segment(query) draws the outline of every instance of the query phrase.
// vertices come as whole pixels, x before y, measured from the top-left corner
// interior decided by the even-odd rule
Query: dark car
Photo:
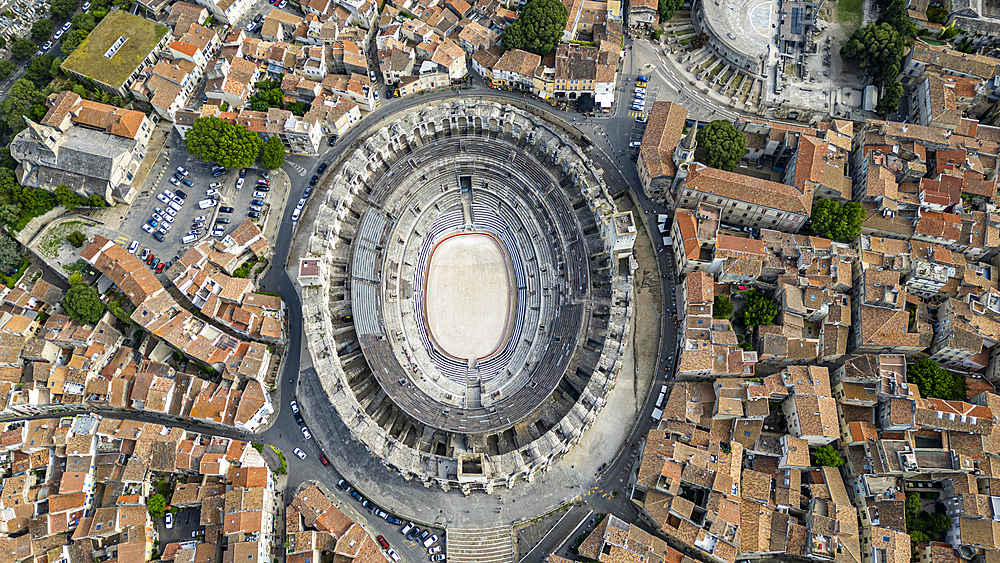
[[[307,187],[304,191],[303,194],[303,198],[308,198],[312,192],[312,188],[311,187]]]
[[[232,221],[228,218],[217,218],[215,222],[217,224],[228,224]]]
[[[258,173],[261,179],[269,180],[270,177],[268,173],[264,172],[260,172]]]
[[[255,22],[259,22],[263,19],[263,15],[262,14],[258,14],[254,16],[253,21]]]
[[[186,185],[193,188],[194,184],[191,180],[187,179],[185,179],[181,182],[185,185]],[[185,196],[180,196],[183,197]]]
[[[150,267],[154,267],[154,268],[160,264],[161,262],[159,258],[154,258],[154,259],[150,265]]]
[[[222,213],[232,213],[236,210],[232,207],[226,206],[221,206],[219,210],[221,214]]]
[[[269,192],[270,188],[267,185],[259,184],[255,187],[257,191],[265,192]]]
[[[175,172],[173,175],[174,178],[178,180],[178,181],[183,180],[184,176],[179,172]]]
[[[364,507],[370,511],[373,511],[377,509],[376,505],[368,500],[364,500],[362,503],[363,507]]]
[[[179,189],[174,193],[178,196],[185,199],[189,196],[182,190]]]
[[[402,525],[402,520],[392,516],[388,516],[386,519],[390,524],[397,525]]]
[[[412,540],[415,536],[421,532],[421,530],[419,527],[415,527],[409,531],[406,535],[406,539],[408,540]]]
[[[246,170],[245,168],[240,170],[239,175],[240,178],[245,178],[246,174]],[[260,15],[259,13],[258,16]]]
[[[248,211],[248,217],[255,219],[261,218],[261,214],[259,212],[251,210],[252,211]]]
[[[418,541],[422,542],[430,535],[430,531],[428,530],[424,530],[417,538]]]
[[[363,498],[362,495],[356,491],[351,491],[351,496],[357,500],[363,502],[365,502],[364,496]]]
[[[319,461],[325,466],[329,466],[329,462],[327,458],[322,453],[319,457]]]
[[[318,173],[323,173],[328,166],[328,164],[326,163],[322,163],[318,168]]]
[[[310,180],[309,185],[311,186],[315,186],[318,181],[319,177],[318,175],[314,175]]]
[[[349,491],[351,489],[350,488],[345,479],[340,479],[337,484],[337,486],[345,491]]]
[[[331,137],[329,140],[329,146],[331,147],[335,145],[336,139],[335,137]]]
[[[160,242],[164,242],[164,236],[157,232],[151,233],[153,238]]]
[[[259,199],[254,199],[250,201],[252,205],[261,206],[262,206],[266,203],[263,200]]]

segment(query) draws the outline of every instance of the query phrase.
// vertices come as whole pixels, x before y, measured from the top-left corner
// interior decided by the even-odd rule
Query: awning
[[[595,103],[599,105],[603,108],[609,108],[613,105],[614,99],[614,94],[611,92],[603,92],[595,94]]]

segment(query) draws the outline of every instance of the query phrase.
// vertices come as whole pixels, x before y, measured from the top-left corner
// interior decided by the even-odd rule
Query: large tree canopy
[[[857,237],[860,232],[865,215],[863,207],[857,202],[849,202],[843,205],[833,200],[825,199],[820,199],[815,202],[811,218],[812,230],[819,236],[839,241],[850,241]]]
[[[545,55],[554,49],[561,39],[568,17],[567,8],[558,0],[529,0],[518,19],[504,30],[501,36],[501,42],[504,50],[520,49],[540,55]]]
[[[746,141],[743,133],[735,128],[728,120],[716,120],[703,127],[698,131],[696,139],[703,156],[703,163],[711,167],[729,171],[734,171],[740,160],[746,153]]]
[[[37,41],[44,41],[49,39],[52,35],[54,31],[54,24],[52,20],[48,19],[42,19],[35,21],[31,28],[31,37]]]
[[[215,117],[205,117],[196,119],[192,127],[185,135],[185,144],[189,152],[201,157],[204,161],[215,162],[227,168],[246,168],[252,166],[256,159],[260,150],[261,142],[258,136],[241,125],[232,124]]]
[[[285,149],[280,139],[276,137],[272,137],[265,142],[261,150],[261,165],[268,170],[274,170],[279,168],[283,165],[285,153]]]
[[[658,5],[658,11],[661,23],[665,23],[672,18],[677,9],[681,7],[683,3],[683,0],[659,0]]]
[[[62,20],[66,18],[76,10],[78,6],[77,0],[52,0],[50,4],[50,12],[53,19]]]
[[[963,376],[951,373],[942,368],[935,361],[925,358],[907,366],[907,381],[918,386],[921,396],[928,398],[938,398],[948,400],[956,400],[967,401],[967,382]]]
[[[104,312],[105,306],[95,289],[87,285],[81,284],[71,287],[63,298],[62,305],[68,317],[82,324],[95,324],[99,322]]]
[[[13,58],[17,60],[23,60],[32,56],[32,54],[36,52],[37,47],[31,40],[24,38],[17,38],[12,42],[10,49]]]
[[[777,307],[773,299],[767,295],[755,291],[748,296],[745,302],[744,308],[742,312],[743,324],[750,328],[762,325],[772,325],[777,312]]]
[[[846,60],[856,60],[870,72],[876,85],[880,85],[889,80],[895,81],[899,73],[904,53],[905,45],[904,37],[888,22],[870,24],[855,31],[841,49],[841,57]]]

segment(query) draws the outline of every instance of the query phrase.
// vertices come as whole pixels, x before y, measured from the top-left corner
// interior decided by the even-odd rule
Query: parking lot
[[[173,525],[171,529],[166,529],[165,518],[154,518],[158,531],[158,538],[162,547],[174,542],[192,541],[203,537],[205,527],[200,524],[200,509],[196,508],[187,508],[179,511],[173,517]],[[197,538],[193,536],[197,534]]]
[[[168,261],[183,254],[187,249],[210,236],[216,219],[229,219],[230,223],[221,225],[225,234],[229,233],[245,220],[261,170],[248,168],[243,188],[239,190],[235,188],[239,175],[239,169],[232,169],[222,176],[213,178],[211,170],[213,163],[202,162],[200,158],[188,154],[183,145],[167,150],[168,160],[161,172],[147,180],[148,187],[132,205],[123,222],[120,231],[140,243],[137,253],[146,247],[161,260]],[[186,200],[177,213],[162,242],[157,240],[142,228],[157,208],[164,209],[168,206],[156,197],[166,190],[175,193],[179,190],[187,194]],[[206,217],[205,225],[198,239],[187,244],[182,243],[182,238],[187,235],[195,218]],[[201,210],[197,202],[209,198],[206,193],[214,182],[222,185],[218,189],[220,195],[211,197],[220,202],[217,206]],[[189,172],[186,179],[192,182],[193,186],[182,185],[176,186],[169,181],[179,165]],[[223,206],[233,207],[234,211],[230,213],[220,213]],[[264,198],[265,203],[270,203],[270,198]]]

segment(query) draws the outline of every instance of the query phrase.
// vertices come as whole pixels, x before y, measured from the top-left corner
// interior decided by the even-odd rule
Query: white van
[[[198,205],[200,209],[205,209],[209,208],[214,207],[218,204],[217,200],[213,199],[200,200]]]
[[[657,221],[661,223],[665,223],[668,219],[668,215],[664,214],[658,214],[657,217]]]
[[[191,234],[184,236],[182,239],[182,244],[188,244],[193,242],[197,240],[197,235],[189,235]]]
[[[170,209],[174,209],[175,213],[181,211],[182,207],[181,205],[173,201],[171,201],[168,205]]]

